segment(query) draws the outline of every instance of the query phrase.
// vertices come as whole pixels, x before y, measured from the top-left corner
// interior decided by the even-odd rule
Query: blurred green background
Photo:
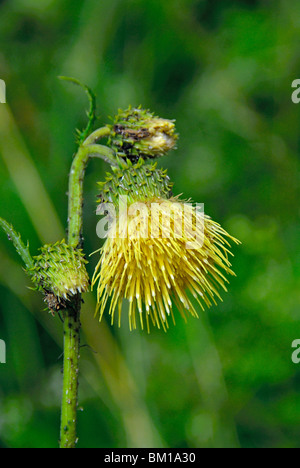
[[[87,98],[78,87],[57,80],[57,75],[74,76],[93,88],[97,96],[100,127],[121,107],[140,104],[163,117],[176,119],[179,135],[178,149],[159,161],[160,167],[167,167],[175,185],[175,192],[205,203],[205,211],[243,242],[241,247],[234,247],[233,269],[237,273],[222,303],[186,324],[179,318],[167,334],[154,329],[151,334],[114,327],[93,318],[95,297],[86,294],[82,320],[82,339],[78,426],[79,447],[300,447],[300,366],[291,361],[291,342],[300,337],[299,166],[300,107],[291,102],[291,82],[300,76],[300,3],[296,1],[240,0],[106,0],[9,0],[0,2],[0,76],[7,84],[7,104],[0,104],[0,215],[10,221],[30,243],[32,255],[43,243],[53,242],[65,235],[67,211],[67,177],[75,147],[74,132],[86,124]],[[5,235],[0,232],[0,336],[7,344],[7,364],[0,364],[0,447],[56,447],[59,434],[62,352],[62,328],[60,320],[46,314],[41,296],[31,290],[19,258]],[[101,244],[96,236],[96,182],[103,179],[106,163],[90,161],[85,181],[84,235],[86,253],[94,252]],[[92,256],[88,268],[91,275],[98,256]]]

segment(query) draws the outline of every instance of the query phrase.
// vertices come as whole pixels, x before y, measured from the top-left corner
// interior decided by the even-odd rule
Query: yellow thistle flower
[[[168,199],[157,197],[143,202],[143,204],[133,203],[126,209],[120,210],[119,215],[110,228],[106,241],[100,252],[101,256],[93,277],[92,284],[98,283],[97,293],[98,297],[98,309],[101,320],[109,298],[110,302],[109,313],[113,324],[117,309],[119,327],[121,323],[121,312],[123,299],[129,300],[129,329],[136,329],[138,320],[143,330],[145,324],[149,332],[151,323],[166,330],[169,317],[175,322],[172,306],[173,300],[184,319],[188,313],[197,318],[197,313],[189,293],[194,297],[202,309],[216,303],[216,298],[221,299],[218,289],[221,288],[226,291],[227,280],[225,274],[233,275],[228,257],[230,253],[229,240],[239,244],[239,241],[232,237],[218,224],[202,213],[198,212],[192,204],[181,201],[177,198]]]

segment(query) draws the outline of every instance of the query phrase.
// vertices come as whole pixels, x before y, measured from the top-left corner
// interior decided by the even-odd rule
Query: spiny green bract
[[[106,181],[97,183],[100,188],[99,203],[113,203],[116,207],[119,200],[119,196],[127,196],[130,202],[148,200],[152,198],[161,198],[159,197],[169,198],[172,194],[172,188],[173,184],[168,177],[166,170],[157,169],[157,163],[147,164],[142,158],[134,165],[127,159],[127,167],[121,169],[114,169],[114,173],[106,173]]]
[[[66,244],[65,239],[54,244],[46,245],[40,249],[41,254],[33,258],[34,264],[33,268],[27,270],[32,280],[36,290],[43,291],[46,295],[46,299],[51,310],[54,308],[58,310],[65,307],[65,301],[78,293],[86,292],[89,288],[89,278],[85,266],[87,262],[81,249],[76,250]],[[48,302],[51,297],[51,303]],[[55,307],[51,307],[52,303]]]
[[[175,128],[174,121],[161,118],[156,116],[148,110],[130,107],[126,110],[119,110],[118,114],[115,116],[113,125],[111,127],[111,135],[107,144],[114,149],[118,155],[135,161],[140,157],[145,158],[143,159],[160,157],[175,147],[178,136],[175,132]]]

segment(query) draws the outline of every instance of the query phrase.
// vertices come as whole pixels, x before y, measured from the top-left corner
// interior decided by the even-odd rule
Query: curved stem
[[[78,395],[79,354],[80,340],[80,329],[81,295],[77,294],[72,301],[69,308],[64,312],[64,349],[63,372],[63,386],[61,412],[61,421],[60,448],[75,448],[77,440],[76,431]],[[119,165],[114,156],[114,152],[107,147],[95,144],[90,145],[86,142],[95,142],[95,138],[100,139],[101,129],[98,131],[94,132],[94,138],[89,138],[80,146],[72,164],[69,180],[69,197],[68,238],[68,243],[75,249],[81,246],[82,238],[82,231],[83,183],[85,171],[89,157],[99,157],[113,165]],[[101,135],[107,134],[104,130]]]
[[[120,165],[120,161],[115,155],[114,151],[107,147],[102,145],[96,144],[92,144],[94,145],[84,146],[84,149],[87,150],[89,158],[90,157],[95,157],[103,159],[103,160],[109,164],[114,167],[118,167]]]
[[[75,248],[79,246],[81,242],[82,220],[83,188],[83,181],[86,167],[89,157],[100,157],[111,165],[114,166],[119,166],[112,150],[104,146],[95,144],[93,145],[84,145],[80,147],[73,161],[69,179],[69,215],[68,224],[69,228],[68,235],[68,243]]]
[[[85,146],[96,143],[99,140],[105,137],[110,135],[111,130],[109,127],[105,126],[96,130],[88,136],[85,140],[83,144]]]

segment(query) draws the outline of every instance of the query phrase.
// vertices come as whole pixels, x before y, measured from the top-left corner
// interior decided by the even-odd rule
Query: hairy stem
[[[75,448],[77,440],[76,430],[77,416],[78,384],[79,362],[80,332],[80,304],[81,300],[78,294],[76,301],[75,307],[67,310],[64,315],[64,353],[63,376],[63,389],[61,415],[61,437],[60,444],[61,448]]]
[[[64,349],[63,372],[63,386],[61,412],[61,423],[60,448],[75,448],[77,440],[76,430],[77,416],[78,392],[79,357],[80,337],[80,327],[81,295],[77,294],[64,314]],[[94,143],[100,138],[101,129],[99,129],[95,139],[88,137],[87,141],[95,144],[90,145],[85,142],[80,146],[72,164],[69,180],[69,196],[68,241],[69,245],[75,248],[81,247],[82,240],[82,227],[83,185],[85,170],[89,157],[99,157],[113,165],[118,164],[114,156],[114,152],[106,147]],[[107,135],[107,129],[102,131],[102,136]]]
[[[69,222],[68,243],[75,248],[79,246],[81,242],[80,238],[82,230],[82,215],[83,193],[83,183],[85,171],[89,157],[99,157],[115,167],[118,163],[114,156],[114,152],[107,147],[95,144],[93,145],[84,145],[80,147],[73,161],[69,179],[69,217],[68,224]]]

